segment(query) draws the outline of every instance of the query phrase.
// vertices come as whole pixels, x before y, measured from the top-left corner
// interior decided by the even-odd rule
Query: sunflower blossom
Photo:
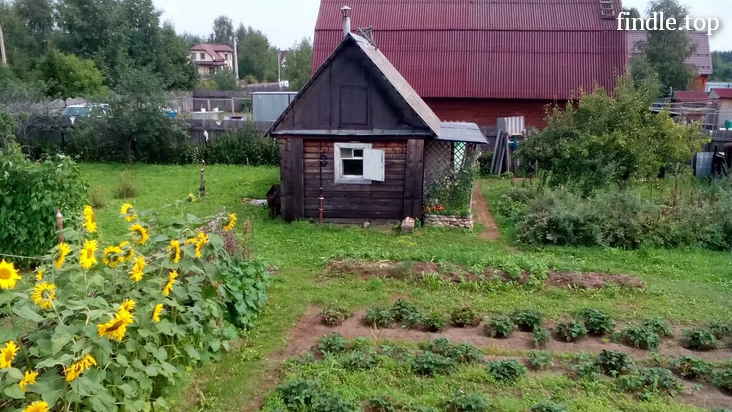
[[[22,410],[22,412],[48,412],[49,410],[49,406],[47,402],[43,401],[34,401],[36,402],[32,402],[29,406]]]
[[[61,268],[65,261],[66,256],[72,251],[70,247],[67,243],[63,242],[55,246],[54,259],[54,264],[57,269]]]
[[[86,239],[84,245],[84,246],[80,252],[80,264],[83,269],[88,269],[98,263],[98,262],[94,254],[98,248],[98,242],[95,240],[90,240]]]
[[[83,213],[84,217],[84,221],[83,225],[85,229],[86,229],[88,233],[95,233],[97,230],[97,225],[95,216],[93,210],[91,206],[88,205],[84,207]]]
[[[223,230],[226,231],[231,231],[235,226],[237,220],[237,216],[235,213],[231,213],[229,217],[229,222],[225,225],[223,226]]]
[[[134,239],[136,243],[141,244],[145,244],[149,238],[149,234],[147,230],[143,226],[138,223],[131,225],[130,230]]]
[[[0,289],[13,289],[15,286],[17,281],[22,279],[19,275],[17,270],[12,262],[8,263],[3,259],[0,263]]]
[[[73,364],[69,367],[65,369],[66,381],[70,382],[78,378],[85,370],[89,369],[93,366],[97,365],[96,361],[91,355],[87,354],[81,359]]]
[[[129,273],[130,275],[130,279],[134,280],[137,282],[141,281],[144,275],[144,269],[146,265],[144,256],[140,256],[136,258],[132,269]]]
[[[175,280],[178,276],[178,272],[174,270],[169,273],[169,278],[167,284],[164,286],[163,290],[163,294],[164,296],[168,296],[172,290]]]
[[[109,246],[104,249],[103,254],[103,263],[111,268],[115,268],[124,261],[124,254],[122,249],[118,246]]]
[[[122,260],[125,261],[131,261],[134,257],[136,252],[135,252],[134,248],[132,248],[129,241],[122,241],[118,246],[119,248],[123,250],[123,256]]]
[[[38,281],[42,281],[46,270],[44,269],[39,269],[36,274],[36,280]]]
[[[131,313],[120,308],[111,320],[103,324],[97,325],[98,331],[98,336],[101,337],[107,336],[111,339],[121,342],[125,335],[127,326],[133,323],[134,319]]]
[[[119,310],[124,310],[131,313],[137,303],[134,300],[130,299],[126,299],[120,306]]]
[[[42,282],[35,285],[30,297],[33,302],[43,309],[50,309],[54,306],[52,303],[56,296],[56,285],[46,282]]]
[[[12,362],[17,353],[19,349],[13,341],[8,341],[0,351],[0,369],[8,368],[12,367]]]
[[[22,391],[26,393],[26,388],[28,385],[32,385],[36,383],[36,379],[39,373],[36,371],[26,371],[24,376],[20,382],[19,381],[19,385]]]
[[[127,222],[131,222],[132,220],[136,219],[136,215],[134,211],[133,206],[129,203],[125,203],[121,206],[120,213],[125,216],[124,217]]]
[[[153,312],[152,317],[153,322],[160,322],[160,317],[163,311],[164,306],[161,302],[161,304],[157,304],[154,308]]]
[[[205,233],[201,232],[198,232],[196,240],[195,250],[195,254],[198,259],[202,256],[201,251],[204,246],[208,243],[208,237]]]
[[[180,242],[177,240],[171,240],[168,250],[170,253],[170,259],[176,264],[180,261],[181,255]]]

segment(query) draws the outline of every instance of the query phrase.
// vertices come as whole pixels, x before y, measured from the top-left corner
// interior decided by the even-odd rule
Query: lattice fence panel
[[[438,187],[445,184],[449,180],[475,162],[475,157],[476,145],[471,143],[427,140],[425,145],[424,160],[424,188],[423,193],[425,200]]]

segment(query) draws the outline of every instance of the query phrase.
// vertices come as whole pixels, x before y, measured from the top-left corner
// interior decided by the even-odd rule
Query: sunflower
[[[194,197],[193,193],[189,193],[187,199],[188,202],[194,203],[196,200],[195,195]]]
[[[36,402],[32,402],[29,406],[22,410],[22,412],[48,412],[49,410],[49,406],[47,402],[43,401],[34,401]]]
[[[90,355],[88,354],[78,361],[74,363],[68,368],[65,369],[66,381],[70,382],[76,379],[86,370],[92,367],[97,365],[96,360]]]
[[[229,220],[227,224],[223,226],[223,230],[226,231],[231,231],[235,226],[237,220],[237,216],[235,213],[231,213],[229,217]]]
[[[130,230],[134,239],[136,243],[141,244],[145,244],[149,237],[148,231],[144,227],[138,223],[131,225]]]
[[[53,306],[52,302],[55,298],[56,294],[56,289],[55,285],[47,282],[43,282],[35,285],[32,293],[30,297],[33,302],[43,309],[51,309]]]
[[[135,249],[130,246],[130,242],[128,241],[122,241],[118,246],[119,248],[123,250],[123,255],[122,260],[125,261],[131,261],[132,259],[135,255]]]
[[[103,254],[103,263],[107,265],[111,268],[115,268],[124,261],[124,253],[122,249],[118,246],[109,246],[104,249]]]
[[[95,265],[98,262],[94,254],[98,248],[98,244],[96,240],[91,240],[85,239],[84,246],[80,252],[80,264],[83,269],[88,269]]]
[[[130,275],[130,279],[134,280],[137,282],[141,281],[144,275],[144,269],[146,265],[144,256],[140,256],[136,258],[132,269],[129,273]]]
[[[97,325],[98,331],[98,336],[101,337],[107,336],[111,339],[121,342],[126,332],[126,327],[135,321],[131,313],[123,309],[120,309],[111,320],[104,324]]]
[[[72,251],[70,247],[67,243],[63,242],[55,246],[54,259],[54,264],[57,269],[61,268],[65,261],[66,256]]]
[[[176,264],[180,261],[181,255],[180,242],[177,240],[171,240],[168,250],[170,253],[170,259]]]
[[[14,342],[15,341],[8,341],[2,349],[0,349],[0,369],[8,368],[12,367],[12,362],[14,358],[18,351],[18,348]]]
[[[36,280],[38,281],[42,281],[45,273],[46,269],[38,269],[37,273],[36,274]]]
[[[137,303],[134,300],[130,299],[126,299],[120,306],[119,310],[123,310],[131,313]]]
[[[97,225],[95,216],[93,210],[91,206],[88,205],[84,207],[83,213],[84,217],[84,221],[83,225],[85,229],[86,229],[88,233],[95,233],[97,229]]]
[[[125,216],[125,221],[130,222],[136,218],[136,215],[134,211],[133,206],[129,203],[125,203],[121,206],[120,213]]]
[[[35,384],[36,383],[36,379],[39,373],[36,371],[26,371],[24,376],[20,382],[19,383],[20,388],[24,392],[26,392],[26,386]]]
[[[17,270],[12,262],[10,264],[3,259],[0,263],[0,289],[13,289],[15,286],[17,281],[21,279],[19,275]]]
[[[164,306],[161,302],[161,304],[157,304],[154,308],[154,310],[152,316],[152,320],[157,323],[161,321],[160,317],[163,311]]]
[[[169,273],[169,278],[167,284],[164,286],[163,291],[163,295],[168,296],[172,290],[175,280],[178,276],[178,272],[174,270]]]
[[[201,251],[204,246],[208,243],[208,236],[202,232],[199,232],[197,236],[195,250],[196,257],[199,258],[201,257]]]

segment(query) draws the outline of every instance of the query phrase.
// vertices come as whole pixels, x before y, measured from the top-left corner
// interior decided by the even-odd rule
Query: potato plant
[[[515,359],[506,359],[487,363],[487,371],[496,381],[503,382],[513,382],[526,375],[527,371],[526,367],[522,365]]]
[[[561,322],[557,324],[556,329],[557,336],[561,339],[570,342],[575,342],[587,336],[588,332],[584,324],[578,321],[571,321],[567,322]]]
[[[391,310],[383,308],[373,308],[368,310],[364,320],[370,326],[374,328],[388,328],[392,326],[395,319],[394,314]]]
[[[488,412],[490,405],[484,395],[476,393],[459,393],[445,401],[445,411],[450,412]]]
[[[512,334],[514,329],[514,325],[512,321],[509,317],[503,316],[495,316],[490,319],[484,326],[484,331],[485,335],[492,337],[502,338],[506,338]]]
[[[530,332],[534,331],[536,327],[541,327],[542,319],[542,314],[535,310],[523,310],[515,312],[512,316],[512,319],[520,331],[526,332]]]
[[[630,372],[633,362],[632,358],[628,355],[619,351],[609,350],[602,350],[598,356],[596,363],[603,373],[614,376]]]
[[[476,325],[480,322],[480,318],[476,314],[474,310],[469,306],[463,306],[455,309],[451,313],[450,318],[450,322],[453,326],[460,327],[472,326]]]
[[[707,378],[711,376],[713,369],[710,363],[702,359],[690,356],[683,355],[669,361],[669,367],[675,372],[684,378],[691,379],[696,379]]]
[[[612,333],[616,323],[610,316],[600,310],[589,308],[585,308],[580,313],[580,318],[583,319],[588,334],[596,336],[600,336]]]
[[[711,331],[704,329],[694,329],[690,330],[686,330],[682,333],[685,341],[684,346],[689,349],[705,351],[715,349],[718,345],[718,340]]]
[[[636,348],[652,350],[657,349],[660,344],[660,337],[650,328],[643,326],[630,326],[622,331],[621,338],[625,343]]]

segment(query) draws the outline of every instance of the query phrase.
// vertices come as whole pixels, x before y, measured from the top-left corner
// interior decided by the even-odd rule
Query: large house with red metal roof
[[[191,47],[191,60],[198,68],[198,74],[202,77],[208,77],[223,69],[234,70],[234,60],[233,55],[234,51],[229,45],[223,44],[211,44],[205,43],[203,44],[197,44]]]
[[[620,0],[444,0],[322,0],[315,30],[312,69],[313,74],[333,51],[343,37],[339,9],[346,4],[352,8],[351,16],[354,29],[372,27],[371,35],[376,45],[436,114],[442,120],[475,122],[481,126],[495,126],[499,117],[524,116],[526,126],[544,126],[545,106],[555,101],[562,102],[599,86],[612,90],[616,83],[616,76],[624,72],[629,57],[626,32],[617,30],[616,16],[621,10]]]

